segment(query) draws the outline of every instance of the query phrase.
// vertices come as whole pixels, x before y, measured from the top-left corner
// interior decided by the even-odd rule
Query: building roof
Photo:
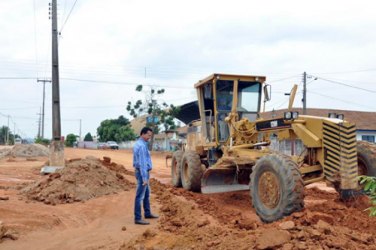
[[[307,115],[327,117],[329,113],[344,114],[345,120],[356,124],[357,130],[376,130],[376,112],[370,112],[358,111],[346,110],[324,109],[309,108],[307,111]],[[266,119],[270,119],[274,117],[282,117],[283,113],[287,111],[287,109],[283,109],[279,110],[271,111],[268,112],[260,113],[260,117]],[[301,114],[304,114],[302,108],[293,108],[292,111],[297,111]]]

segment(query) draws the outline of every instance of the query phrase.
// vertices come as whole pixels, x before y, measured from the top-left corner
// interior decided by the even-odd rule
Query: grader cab
[[[334,186],[343,198],[351,196],[358,188],[357,174],[376,175],[376,166],[372,150],[367,150],[368,145],[363,143],[356,145],[355,125],[341,119],[309,116],[290,111],[285,113],[284,116],[266,120],[260,117],[261,105],[270,99],[270,92],[264,76],[255,76],[220,74],[214,74],[194,84],[197,91],[199,119],[191,121],[188,126],[187,143],[184,149],[173,153],[171,166],[172,182],[175,187],[182,187],[191,191],[206,193],[226,192],[240,190],[250,190],[250,196],[257,213],[264,222],[271,222],[304,208],[304,185],[320,181],[324,181]],[[296,90],[295,86],[290,96],[289,111],[291,109]]]

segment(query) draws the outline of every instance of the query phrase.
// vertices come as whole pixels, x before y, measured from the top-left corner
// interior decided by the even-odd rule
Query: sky
[[[147,0],[58,0],[59,57],[61,124],[63,137],[70,133],[82,136],[89,132],[94,136],[101,121],[108,119],[115,119],[122,115],[131,119],[126,109],[127,102],[145,98],[144,94],[134,91],[138,84],[166,89],[160,99],[169,104],[180,105],[197,99],[193,84],[213,73],[222,73],[266,76],[272,90],[272,100],[266,103],[266,110],[287,108],[289,98],[283,93],[289,93],[294,83],[300,85],[293,107],[302,107],[302,74],[307,71],[307,107],[353,110],[376,112],[376,31],[375,2],[370,0],[350,1],[309,1],[199,0],[182,1],[164,0],[157,1]],[[51,21],[48,14],[49,0],[0,0],[0,126],[5,125],[23,137],[33,138],[37,136],[43,97],[43,84],[36,79],[51,79]],[[52,138],[52,109],[51,84],[46,82],[45,113],[45,138]]]

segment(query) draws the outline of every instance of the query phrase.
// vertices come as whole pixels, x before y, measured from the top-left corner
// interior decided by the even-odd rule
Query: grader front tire
[[[171,173],[172,185],[175,187],[180,187],[182,186],[181,175],[181,168],[182,160],[184,152],[179,150],[173,153],[171,163]]]
[[[203,170],[201,166],[201,161],[199,156],[196,152],[190,151],[186,151],[183,156],[182,162],[181,175],[182,182],[183,188],[190,191],[199,192],[201,191],[201,179],[203,174]]]
[[[299,211],[304,208],[304,186],[302,178],[295,163],[287,156],[276,154],[272,154],[263,157],[257,161],[250,176],[250,194],[254,208],[259,217],[265,222],[272,222],[280,219],[294,212]]]

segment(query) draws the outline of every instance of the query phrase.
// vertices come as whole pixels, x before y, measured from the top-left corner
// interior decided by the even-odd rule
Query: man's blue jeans
[[[141,220],[142,219],[141,206],[143,205],[144,210],[144,214],[145,216],[149,216],[151,215],[150,206],[150,191],[149,184],[142,186],[143,182],[140,171],[137,168],[135,171],[135,176],[137,180],[137,187],[135,200],[134,213],[135,221]]]

